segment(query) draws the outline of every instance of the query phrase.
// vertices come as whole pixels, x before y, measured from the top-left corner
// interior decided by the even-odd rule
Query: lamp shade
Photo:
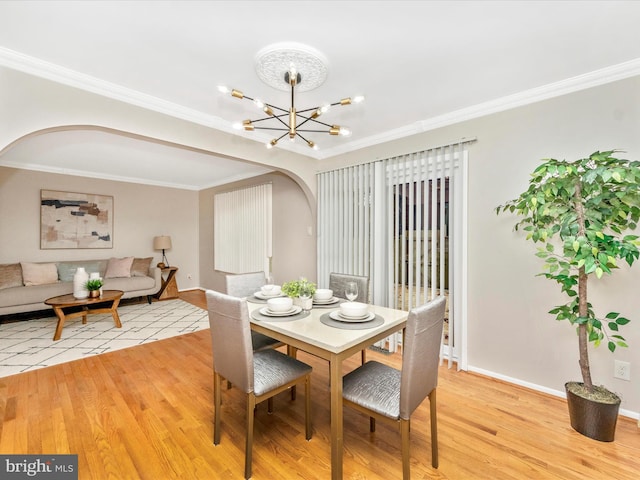
[[[154,236],[153,248],[156,250],[161,250],[170,249],[172,248],[172,244],[171,237],[169,236],[156,236],[155,238]]]

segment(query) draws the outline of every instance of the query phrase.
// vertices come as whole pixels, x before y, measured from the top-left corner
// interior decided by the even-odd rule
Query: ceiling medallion
[[[327,61],[323,54],[314,48],[298,43],[287,42],[274,44],[261,49],[256,56],[255,65],[257,75],[264,83],[279,90],[285,91],[289,90],[289,85],[283,81],[284,76],[293,67],[304,76],[304,81],[297,86],[297,92],[303,92],[313,90],[323,84],[327,77],[328,72]]]
[[[284,132],[266,144],[267,148],[273,148],[280,139],[288,135],[292,142],[299,136],[310,148],[317,149],[316,143],[306,138],[300,133],[328,133],[332,135],[351,135],[348,128],[322,122],[317,118],[334,106],[358,103],[364,100],[363,96],[348,97],[334,103],[296,111],[295,102],[296,89],[301,92],[313,90],[323,84],[327,76],[327,61],[319,51],[305,45],[296,43],[277,43],[262,49],[256,56],[256,71],[260,79],[268,85],[279,90],[291,90],[291,104],[289,108],[282,108],[245,95],[241,91],[223,86],[217,87],[221,93],[230,93],[234,98],[250,100],[268,116],[252,120],[245,120],[241,123],[234,124],[235,128],[247,131],[264,130]]]

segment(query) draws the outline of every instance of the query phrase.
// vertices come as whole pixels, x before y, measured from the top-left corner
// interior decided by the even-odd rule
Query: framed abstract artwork
[[[63,192],[43,189],[41,193],[41,226],[40,230],[41,244],[41,249],[82,249],[113,248],[113,212],[114,202],[112,196],[84,193]]]

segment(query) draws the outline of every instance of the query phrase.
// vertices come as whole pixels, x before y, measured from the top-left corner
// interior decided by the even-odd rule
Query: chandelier
[[[347,127],[326,123],[317,119],[333,107],[349,105],[364,101],[364,96],[347,97],[333,103],[297,110],[295,102],[296,87],[300,88],[304,79],[306,90],[315,88],[324,81],[326,74],[326,67],[320,53],[302,44],[277,44],[263,50],[258,56],[257,67],[258,73],[262,80],[278,89],[290,90],[290,108],[283,108],[245,95],[242,91],[219,85],[218,90],[235,98],[249,100],[267,116],[234,124],[234,128],[250,132],[257,130],[264,130],[278,132],[276,137],[266,144],[266,148],[272,148],[287,135],[292,142],[298,137],[314,150],[318,148],[315,142],[305,137],[307,133],[327,133],[331,135],[349,136],[352,132]],[[297,70],[296,63],[310,70],[308,78]]]

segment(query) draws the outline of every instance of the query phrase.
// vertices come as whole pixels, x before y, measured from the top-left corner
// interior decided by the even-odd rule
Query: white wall
[[[198,192],[75,176],[54,174],[0,167],[0,263],[12,263],[22,261],[50,261],[134,256],[139,257],[154,256],[154,264],[161,260],[161,252],[153,250],[153,236],[165,234],[171,236],[173,248],[166,252],[170,265],[179,267],[177,278],[179,290],[199,287],[198,238]],[[114,196],[114,240],[112,249],[64,249],[40,250],[40,189],[109,195]]]
[[[469,168],[468,329],[468,359],[470,368],[548,391],[564,392],[564,382],[580,378],[577,343],[574,329],[567,322],[558,322],[547,312],[554,306],[565,302],[554,282],[536,276],[541,266],[534,246],[511,229],[517,218],[506,215],[496,216],[495,207],[515,197],[528,186],[529,173],[546,157],[573,159],[584,157],[596,150],[622,149],[626,158],[640,160],[640,77],[636,77],[443,128],[431,132],[346,155],[325,164],[325,168],[388,157],[474,136],[479,140],[470,146]],[[640,283],[640,263],[631,270],[624,268],[590,286],[591,301],[597,313],[602,315],[612,310],[622,312],[632,320],[623,333],[631,347],[610,354],[605,345],[590,351],[594,382],[605,385],[623,396],[622,410],[640,412],[640,298],[637,294]],[[631,361],[632,382],[613,379],[613,359]]]
[[[214,271],[213,212],[215,194],[271,181],[273,194],[273,249],[272,266],[275,281],[280,284],[304,276],[315,282],[316,276],[316,249],[315,204],[311,206],[301,187],[289,177],[278,172],[226,185],[222,187],[208,189],[200,191],[200,245],[201,287],[225,292],[224,272]],[[307,231],[311,227],[311,235]]]

